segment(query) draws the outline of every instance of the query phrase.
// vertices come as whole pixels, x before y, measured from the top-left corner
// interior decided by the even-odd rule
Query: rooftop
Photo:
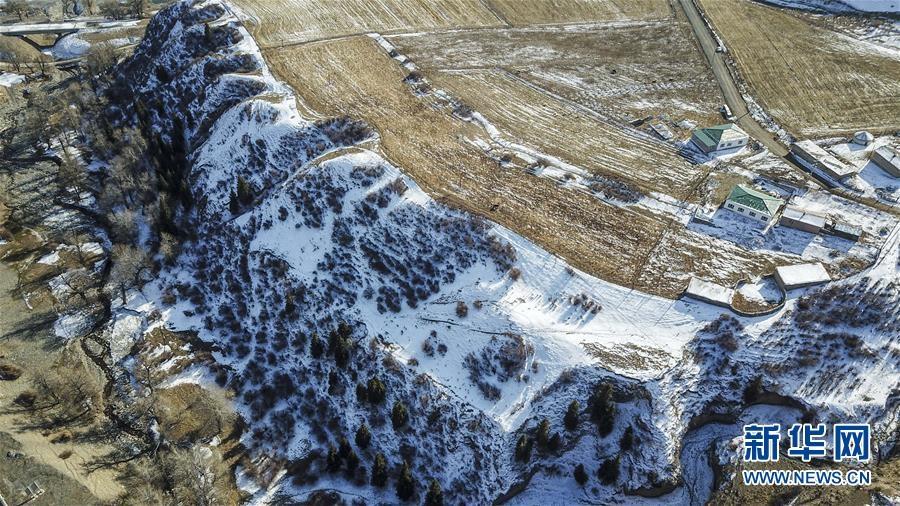
[[[732,190],[726,200],[735,202],[749,208],[768,213],[770,215],[774,215],[784,202],[783,200],[763,192],[754,189],[744,185],[737,185]]]
[[[888,163],[900,167],[900,155],[897,151],[892,148],[888,146],[881,146],[874,151]]]
[[[716,147],[722,140],[724,136],[726,140],[747,137],[747,134],[741,129],[732,123],[729,123],[710,127],[701,128],[693,130],[693,134],[700,142],[709,147]]]
[[[793,143],[792,148],[799,148],[807,154],[815,159],[820,163],[825,166],[841,178],[845,177],[857,172],[857,169],[840,161],[833,155],[821,147],[811,140],[803,140]]]
[[[826,218],[820,215],[808,212],[804,209],[792,206],[787,206],[783,213],[783,216],[790,219],[816,226],[820,228],[824,227],[826,223]]]
[[[821,263],[808,263],[795,265],[777,267],[776,272],[779,278],[787,285],[792,286],[796,286],[826,282],[831,280],[829,274]]]

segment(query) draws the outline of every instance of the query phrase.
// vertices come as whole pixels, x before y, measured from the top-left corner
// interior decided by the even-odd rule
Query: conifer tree
[[[424,501],[425,506],[443,506],[444,503],[443,498],[442,490],[440,484],[436,479],[431,479],[428,490]]]
[[[401,401],[396,401],[393,406],[391,417],[393,426],[395,430],[404,427],[408,421],[408,411],[405,405]]]
[[[415,483],[410,470],[408,463],[404,461],[398,479],[396,487],[396,491],[398,498],[402,501],[406,501],[412,498],[415,492]]]
[[[569,405],[564,418],[564,424],[567,430],[571,431],[577,428],[580,408],[580,406],[577,400],[573,400]]]
[[[359,427],[355,435],[355,441],[357,446],[362,449],[367,448],[371,440],[371,433],[366,423],[362,423]]]
[[[382,487],[386,484],[388,477],[386,459],[382,453],[378,453],[375,455],[370,482],[374,487]]]

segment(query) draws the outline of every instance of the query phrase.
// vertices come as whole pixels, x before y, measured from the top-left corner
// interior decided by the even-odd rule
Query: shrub
[[[22,369],[14,365],[10,364],[0,364],[0,380],[8,381],[12,381],[18,379],[22,373]]]
[[[520,279],[521,275],[521,270],[518,268],[514,267],[509,270],[509,274],[510,278],[514,281],[518,281]]]
[[[465,302],[461,301],[458,301],[456,307],[456,313],[458,317],[463,318],[467,316],[468,312],[468,307]]]
[[[34,391],[26,390],[18,395],[13,402],[18,405],[23,407],[28,408],[32,407],[36,401],[37,395]]]
[[[564,418],[564,424],[567,430],[571,431],[577,428],[579,419],[580,406],[577,400],[573,400],[569,405]]]
[[[588,480],[588,475],[585,469],[583,464],[579,464],[574,468],[573,475],[576,481],[581,485],[585,485]]]

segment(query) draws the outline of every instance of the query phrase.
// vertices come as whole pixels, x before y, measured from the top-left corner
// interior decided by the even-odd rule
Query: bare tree
[[[31,10],[26,0],[7,0],[3,8],[4,12],[17,16],[20,22],[29,15]]]
[[[224,487],[227,483],[227,466],[223,463],[220,453],[213,447],[195,446],[187,450],[175,449],[166,456],[165,468],[173,486],[173,492],[179,504],[202,506],[210,506],[227,503],[224,493]]]
[[[98,413],[101,399],[101,390],[97,378],[87,371],[82,363],[71,357],[66,356],[57,365],[37,371],[33,378],[33,388],[37,395],[37,401],[34,408],[36,413],[43,418],[45,424],[52,426],[66,425],[78,421],[88,422]]]

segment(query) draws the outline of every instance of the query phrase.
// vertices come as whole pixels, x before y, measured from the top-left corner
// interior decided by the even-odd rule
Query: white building
[[[776,267],[775,276],[776,280],[785,290],[789,290],[799,288],[825,283],[831,280],[829,274],[821,263],[810,263],[804,264]]]
[[[900,154],[892,148],[887,146],[876,148],[871,156],[871,161],[887,173],[894,177],[900,177]]]

